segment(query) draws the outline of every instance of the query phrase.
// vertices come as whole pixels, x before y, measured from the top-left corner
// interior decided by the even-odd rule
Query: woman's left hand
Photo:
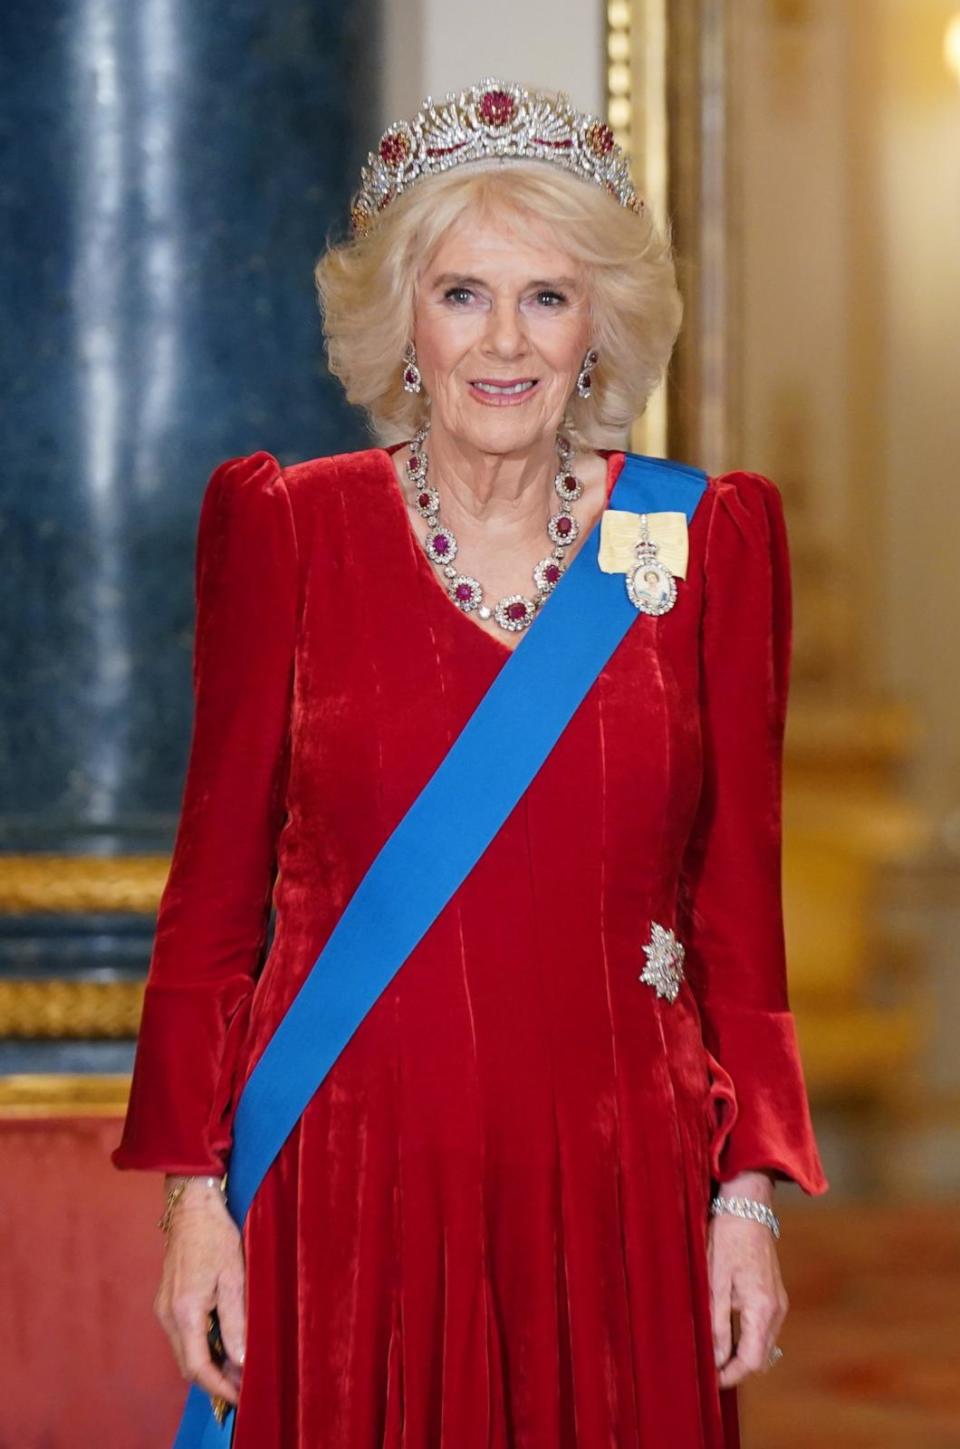
[[[733,1387],[753,1372],[766,1372],[771,1365],[770,1356],[790,1304],[780,1274],[776,1241],[766,1225],[727,1213],[711,1217],[708,1229],[708,1257],[715,1356],[721,1388]],[[754,1198],[772,1206],[773,1186],[771,1177],[765,1172],[747,1172],[722,1184],[722,1195]],[[731,1312],[740,1312],[739,1341],[734,1345]]]

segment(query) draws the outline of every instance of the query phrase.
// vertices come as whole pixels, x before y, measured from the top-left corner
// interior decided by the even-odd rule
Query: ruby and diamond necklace
[[[558,470],[554,480],[554,488],[560,501],[558,511],[550,516],[546,528],[553,550],[534,566],[533,576],[536,592],[532,598],[519,593],[504,596],[492,607],[486,603],[483,586],[475,577],[459,572],[454,564],[458,551],[458,543],[452,530],[440,522],[440,496],[428,479],[428,457],[423,449],[430,423],[424,423],[410,442],[410,456],[406,464],[407,477],[415,489],[414,502],[428,529],[424,547],[428,557],[440,571],[450,598],[465,613],[476,612],[479,619],[488,620],[492,617],[502,629],[512,632],[526,630],[564,572],[566,551],[579,535],[579,525],[570,508],[583,494],[583,484],[569,469],[572,445],[562,434],[557,435]]]

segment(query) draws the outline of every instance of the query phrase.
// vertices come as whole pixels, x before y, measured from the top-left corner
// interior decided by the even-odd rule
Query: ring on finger
[[[768,1367],[773,1367],[783,1356],[783,1350],[775,1344],[768,1355]]]

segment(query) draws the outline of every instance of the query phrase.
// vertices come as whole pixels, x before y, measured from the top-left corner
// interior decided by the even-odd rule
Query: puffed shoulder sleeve
[[[828,1190],[813,1130],[787,984],[781,884],[781,801],[783,744],[790,663],[792,614],[789,554],[781,497],[775,485],[760,475],[737,472],[714,480],[705,556],[705,591],[701,638],[701,714],[703,769],[700,799],[681,874],[680,914],[686,971],[700,1009],[705,1045],[728,1080],[727,1129],[715,1138],[712,1168],[722,1182],[745,1170],[768,1169],[815,1195]]]
[[[220,463],[209,478],[200,508],[195,561],[196,624],[193,651],[193,727],[179,818],[168,876],[159,905],[127,1113],[120,1143],[111,1155],[114,1166],[188,1174],[223,1173],[231,1139],[233,1071],[266,938],[274,885],[276,844],[283,821],[289,750],[289,713],[298,607],[298,564],[294,518],[281,467],[272,455],[262,451]]]

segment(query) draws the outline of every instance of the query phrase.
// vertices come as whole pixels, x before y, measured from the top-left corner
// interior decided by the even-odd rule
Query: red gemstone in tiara
[[[394,168],[402,165],[409,155],[411,149],[410,142],[405,134],[400,131],[393,131],[386,134],[382,139],[378,149],[380,157],[387,166]]]
[[[478,109],[480,117],[488,126],[501,127],[509,123],[515,116],[517,107],[513,97],[505,89],[487,90],[482,96]]]
[[[586,134],[586,143],[597,156],[606,156],[613,150],[615,139],[611,128],[604,123],[597,122],[588,128]]]

